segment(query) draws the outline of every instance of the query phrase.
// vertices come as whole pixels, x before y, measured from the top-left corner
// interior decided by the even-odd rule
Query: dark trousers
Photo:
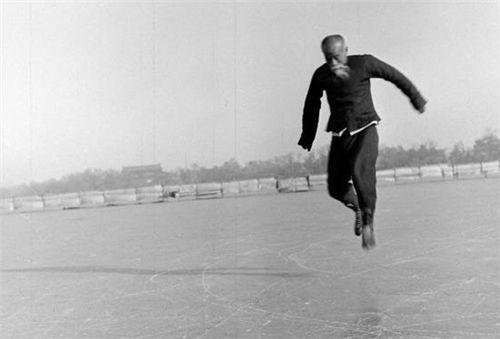
[[[372,217],[375,211],[376,199],[376,172],[375,167],[378,154],[378,148],[379,138],[376,126],[372,125],[364,130],[351,136],[348,131],[344,132],[341,137],[332,137],[328,166],[328,190],[330,195],[352,209],[359,209]]]

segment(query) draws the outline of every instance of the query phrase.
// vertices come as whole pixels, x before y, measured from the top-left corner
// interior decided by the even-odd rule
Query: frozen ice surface
[[[10,215],[1,216],[1,329],[1,338],[114,338],[118,337],[161,338],[393,338],[499,337],[499,297],[499,273],[500,179],[478,180],[380,187],[375,229],[377,248],[369,252],[361,250],[360,239],[353,235],[353,213],[328,197],[326,192],[315,192],[226,199]]]

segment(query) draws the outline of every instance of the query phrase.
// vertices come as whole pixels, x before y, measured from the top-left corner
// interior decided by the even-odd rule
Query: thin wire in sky
[[[233,114],[234,116],[234,127],[233,125],[234,131],[234,146],[233,155],[234,159],[237,159],[237,106],[238,102],[237,97],[237,85],[238,87],[237,78],[237,12],[236,1],[233,1],[233,71],[234,81],[233,85],[234,105],[234,110]]]
[[[33,119],[33,97],[32,74],[32,60],[33,38],[32,15],[32,3],[30,0],[28,3],[29,38],[28,59],[28,94],[29,116],[28,120],[29,130],[29,179],[31,183],[33,180],[33,125],[32,121]]]
[[[4,150],[3,146],[4,142],[4,131],[3,110],[3,66],[3,54],[4,50],[3,41],[3,16],[4,10],[3,5],[3,1],[0,1],[0,61],[0,185],[4,185]]]
[[[156,152],[156,136],[157,114],[157,47],[157,8],[156,3],[153,3],[153,104],[152,102],[153,108],[153,124],[152,128],[153,140],[153,161],[155,162],[157,161]]]

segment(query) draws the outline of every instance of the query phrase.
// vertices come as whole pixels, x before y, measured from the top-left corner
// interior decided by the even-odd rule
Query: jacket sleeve
[[[302,120],[302,133],[298,144],[307,149],[311,148],[316,135],[319,118],[319,114],[321,106],[321,98],[323,94],[323,88],[322,88],[319,80],[318,71],[316,71],[311,80],[304,104]]]
[[[411,103],[415,109],[420,110],[426,104],[426,100],[408,78],[395,68],[371,55],[367,55],[366,70],[370,78],[381,78],[392,83],[396,86],[409,98]]]

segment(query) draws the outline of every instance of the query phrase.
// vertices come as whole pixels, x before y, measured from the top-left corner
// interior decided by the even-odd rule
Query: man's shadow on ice
[[[158,269],[148,269],[132,268],[109,266],[96,266],[57,266],[39,267],[21,268],[1,269],[0,272],[5,273],[78,273],[82,274],[89,273],[96,273],[119,274],[130,275],[185,276],[207,275],[234,276],[264,276],[284,278],[294,278],[307,277],[313,274],[309,272],[297,272],[281,271],[263,267],[232,267],[181,269],[166,270]]]

